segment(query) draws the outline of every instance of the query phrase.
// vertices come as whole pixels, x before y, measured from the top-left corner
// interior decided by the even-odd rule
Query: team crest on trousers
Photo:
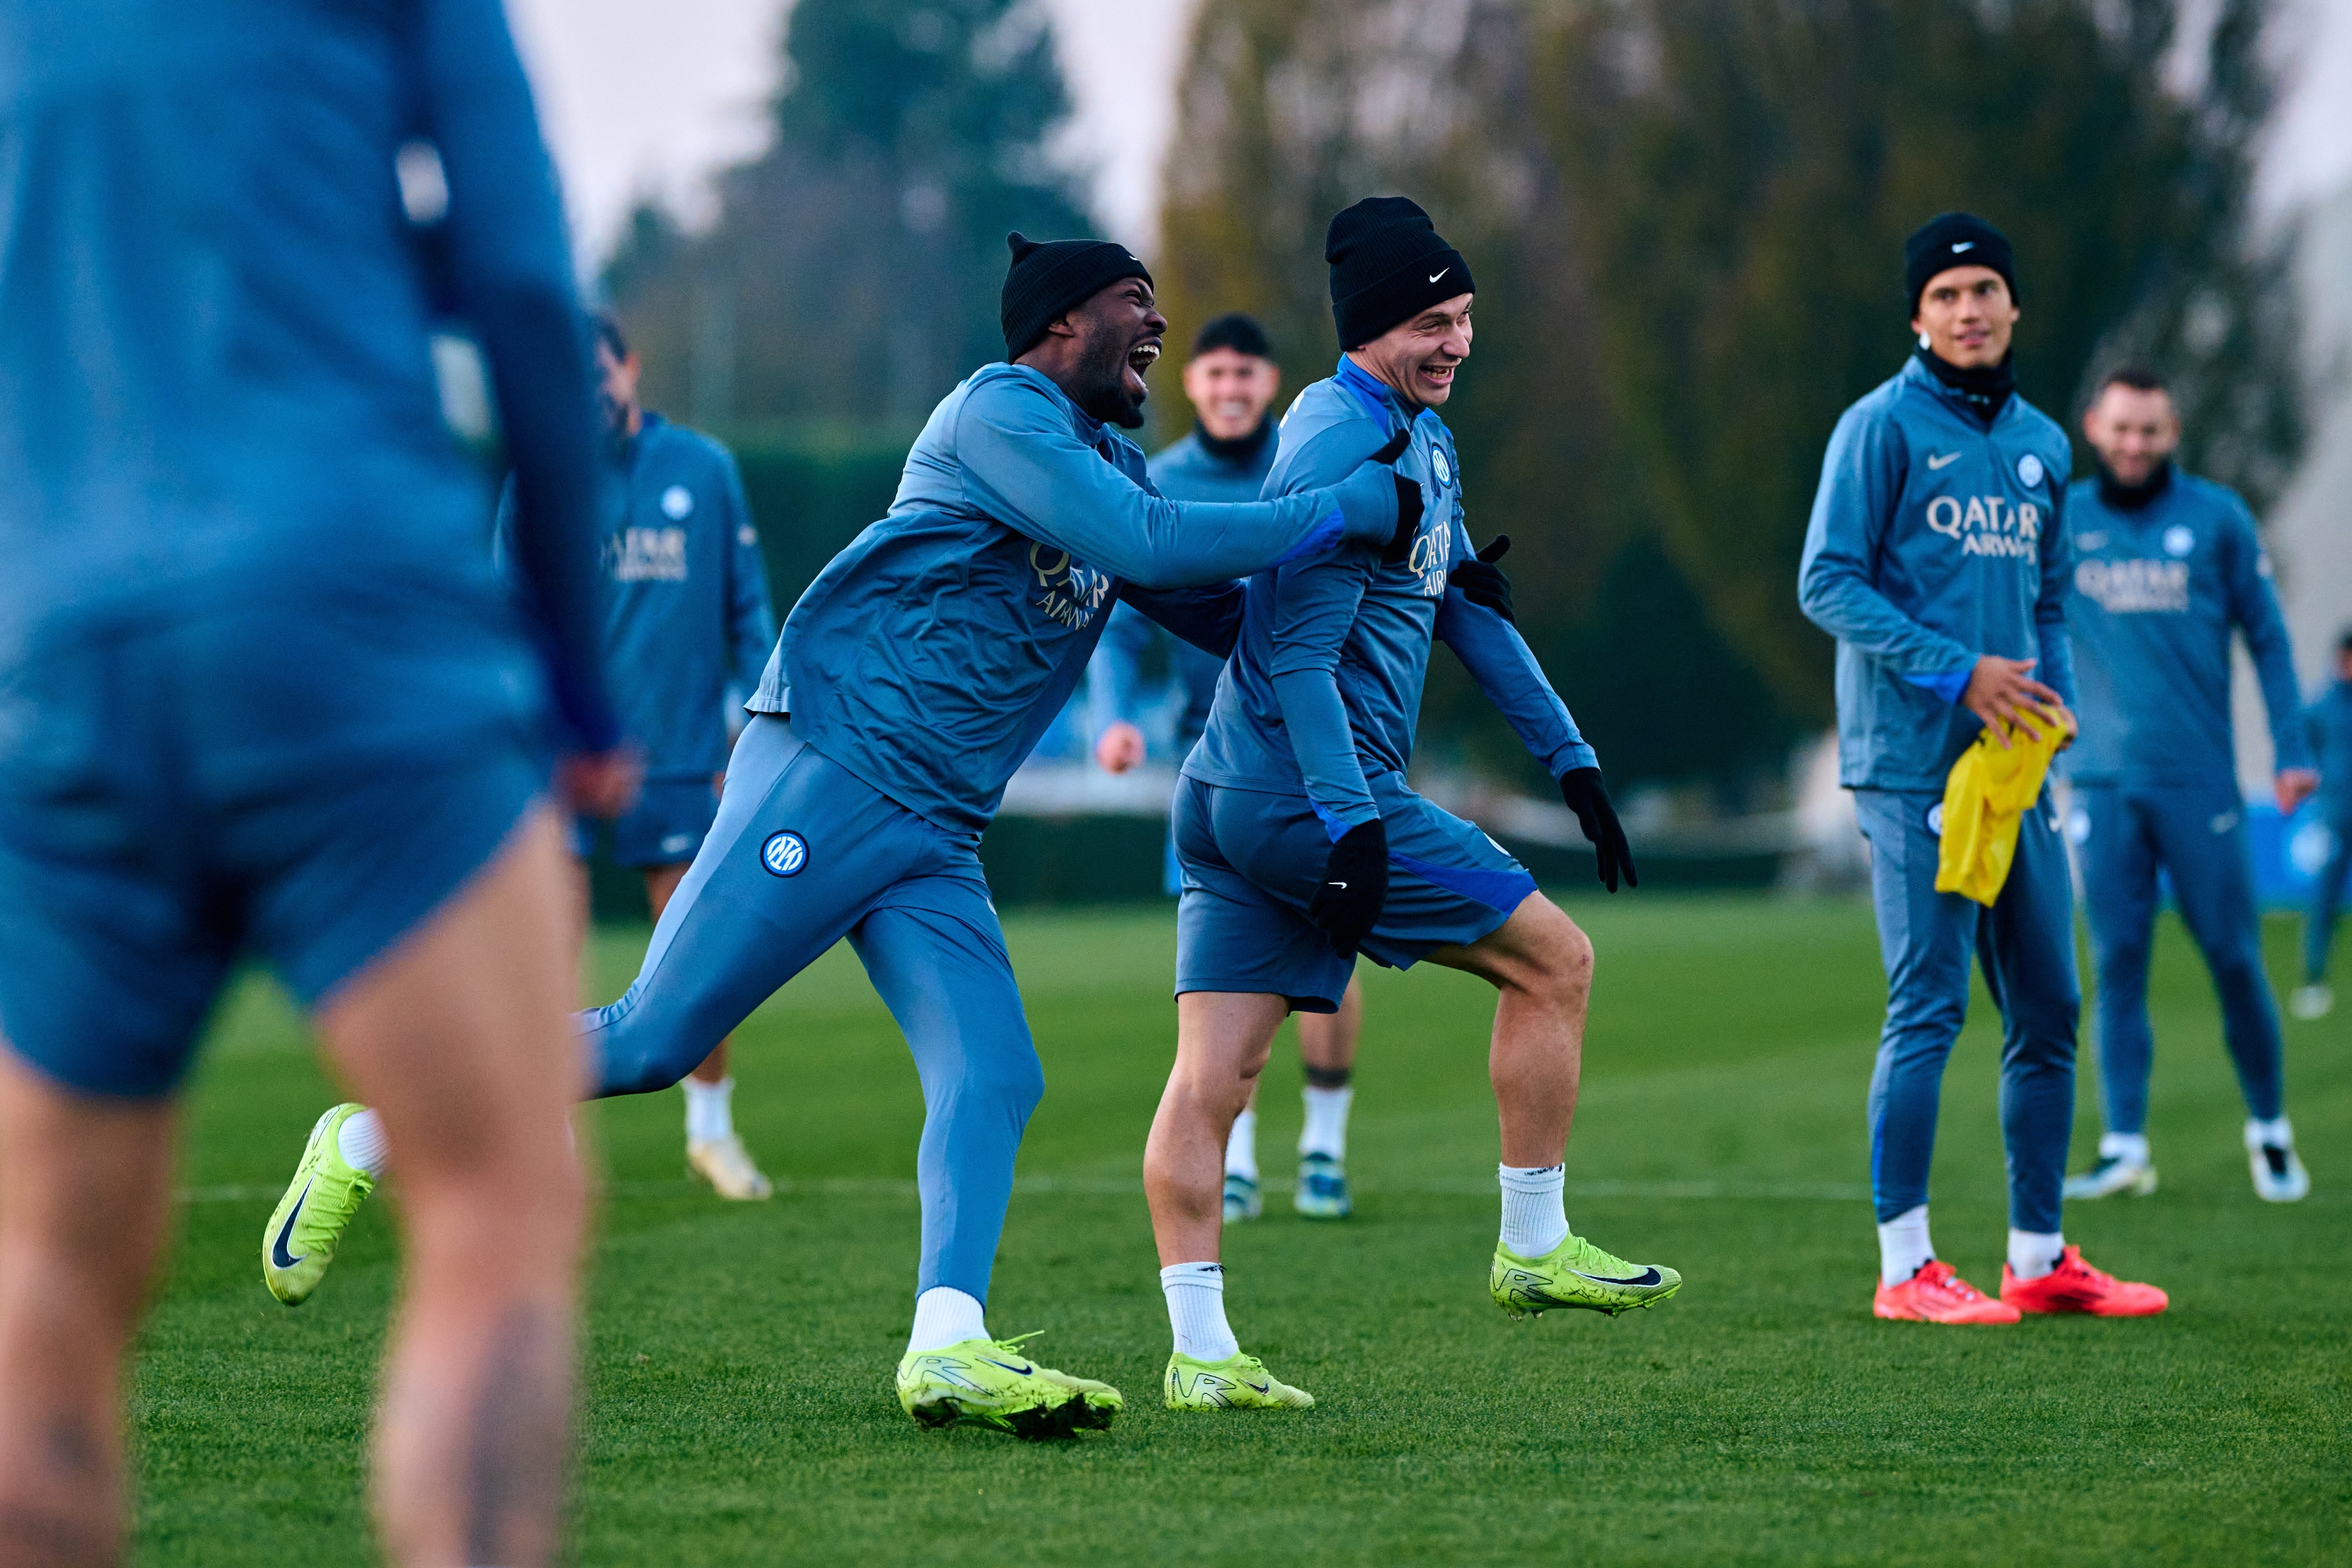
[[[798,874],[805,866],[808,857],[808,849],[804,839],[795,832],[785,830],[772,834],[761,846],[761,858],[763,868],[775,876],[787,878]]]

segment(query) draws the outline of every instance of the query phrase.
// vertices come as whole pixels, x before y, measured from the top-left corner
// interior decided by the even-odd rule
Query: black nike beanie
[[[1436,233],[1426,212],[1407,197],[1368,197],[1336,215],[1328,230],[1326,249],[1334,318],[1342,351],[1360,346],[1433,305],[1475,289],[1465,259]]]
[[[1124,247],[1110,241],[1077,239],[1040,242],[1030,240],[1016,231],[1006,235],[1012,259],[1001,293],[1000,315],[1008,362],[1014,361],[1044,337],[1050,321],[1114,282],[1132,276],[1151,284],[1150,271]]]
[[[1923,291],[1935,276],[1957,267],[1983,266],[1998,273],[2006,281],[2013,303],[2019,299],[2011,246],[2006,236],[1985,220],[1965,212],[1946,212],[1929,220],[1907,237],[1905,247],[1906,293],[1912,317],[1916,316]]]

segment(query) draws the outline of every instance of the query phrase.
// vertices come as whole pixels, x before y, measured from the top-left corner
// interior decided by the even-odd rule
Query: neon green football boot
[[[1539,1259],[1526,1259],[1498,1245],[1489,1278],[1493,1299],[1515,1320],[1559,1308],[1586,1309],[1612,1314],[1649,1307],[1675,1294],[1683,1280],[1677,1271],[1658,1265],[1634,1265],[1606,1252],[1571,1233],[1559,1246]]]
[[[1233,1356],[1218,1362],[1204,1362],[1179,1353],[1171,1354],[1165,1374],[1165,1404],[1171,1410],[1297,1409],[1311,1408],[1316,1403],[1312,1394],[1275,1379],[1257,1357],[1238,1352]]]
[[[934,1351],[907,1353],[898,1364],[895,1384],[902,1408],[921,1426],[939,1428],[967,1420],[1032,1440],[1066,1436],[1078,1430],[1107,1428],[1123,1406],[1123,1397],[1110,1385],[1043,1367],[1018,1348],[1034,1333],[1004,1341],[973,1338]]]
[[[374,1178],[347,1163],[341,1155],[337,1137],[345,1121],[366,1108],[354,1102],[331,1108],[315,1124],[289,1188],[268,1222],[262,1239],[264,1281],[273,1296],[288,1306],[299,1306],[315,1290],[333,1259],[337,1244],[375,1184]]]

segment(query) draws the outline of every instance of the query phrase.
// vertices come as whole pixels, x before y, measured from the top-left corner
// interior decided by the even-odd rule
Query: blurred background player
[[[1212,319],[1195,337],[1181,383],[1195,413],[1195,429],[1150,459],[1150,477],[1161,493],[1176,500],[1234,501],[1257,500],[1278,447],[1270,406],[1279,389],[1280,373],[1263,327],[1246,313],[1233,312]],[[1122,605],[1115,612],[1088,670],[1097,763],[1116,774],[1142,763],[1148,747],[1139,719],[1139,671],[1148,653],[1163,648],[1169,672],[1165,692],[1174,722],[1171,753],[1180,763],[1201,738],[1224,661],[1161,630],[1133,607]],[[1309,1218],[1345,1218],[1352,1209],[1345,1166],[1350,1083],[1361,1019],[1361,986],[1351,979],[1337,1013],[1296,1015],[1305,1087],[1294,1208]],[[1255,1135],[1255,1080],[1249,1103],[1235,1120],[1225,1151],[1223,1214],[1228,1223],[1257,1218],[1262,1210]],[[1166,845],[1164,889],[1171,898],[1181,893],[1181,873],[1172,835]]]
[[[579,1081],[561,817],[547,803],[547,679],[577,753],[565,771],[576,804],[609,813],[626,805],[628,771],[596,668],[597,437],[568,237],[528,90],[496,0],[423,0],[397,8],[3,0],[0,12],[0,1561],[111,1562],[124,1521],[118,1370],[167,1230],[177,1092],[212,1005],[242,957],[263,957],[309,1010],[338,1073],[382,1109],[375,1136],[345,1145],[349,1107],[320,1119],[303,1157],[305,1182],[266,1242],[298,1272],[318,1228],[396,1145],[404,1177],[404,1287],[387,1352],[372,1483],[387,1554],[400,1563],[542,1563],[555,1554],[568,1451],[575,1276],[585,1196],[566,1121]],[[461,315],[486,354],[519,489],[518,571],[539,626],[521,626],[481,546],[486,498],[442,419],[428,340],[439,303]]]
[[[1421,524],[1402,558],[1334,557],[1282,564],[1250,579],[1244,624],[1203,737],[1186,762],[1173,817],[1184,873],[1177,968],[1179,1051],[1145,1151],[1145,1178],[1174,1342],[1163,1384],[1169,1407],[1191,1409],[1303,1407],[1314,1402],[1241,1350],[1223,1310],[1219,1159],[1286,1014],[1338,1009],[1360,950],[1392,968],[1427,960],[1481,976],[1498,989],[1489,1065],[1501,1124],[1503,1224],[1489,1280],[1494,1299],[1515,1317],[1559,1306],[1620,1311],[1669,1298],[1681,1283],[1674,1270],[1626,1263],[1571,1234],[1564,1213],[1563,1159],[1577,1093],[1592,950],[1584,935],[1490,837],[1412,792],[1405,779],[1432,640],[1444,639],[1576,808],[1611,891],[1634,869],[1594,757],[1513,626],[1507,582],[1469,550],[1453,439],[1438,415],[1472,342],[1470,268],[1416,204],[1374,196],[1335,216],[1326,244],[1340,357],[1335,375],[1307,386],[1285,419],[1266,494],[1295,494],[1349,473],[1370,453],[1403,447],[1397,469],[1421,489]]]
[[[1144,456],[1118,431],[1141,426],[1145,382],[1165,331],[1146,268],[1121,245],[1087,239],[1034,243],[1015,233],[1000,306],[1006,361],[977,370],[937,405],[910,452],[891,510],[832,560],[794,605],[751,700],[713,827],[657,924],[637,979],[619,1001],[578,1018],[598,1098],[667,1089],[757,1006],[841,940],[849,942],[905,1036],[926,1098],[917,1170],[923,1220],[913,1321],[894,1384],[902,1409],[926,1427],[969,1420],[1035,1439],[1109,1426],[1124,1404],[1116,1388],[1045,1367],[986,1331],[984,1306],[1012,1191],[1016,1152],[1045,1082],[976,848],[1012,774],[1077,687],[1112,605],[1123,597],[1221,654],[1229,650],[1241,611],[1237,576],[1281,559],[1406,545],[1418,499],[1381,459],[1360,464],[1339,485],[1276,500],[1230,505],[1171,503],[1145,485]]]
[[[2244,1131],[2256,1194],[2269,1201],[2298,1201],[2310,1187],[2284,1114],[2280,1021],[2261,956],[2261,921],[2236,772],[2231,710],[2231,630],[2242,632],[2260,679],[2276,755],[2274,790],[2281,815],[2290,816],[2319,784],[2304,733],[2289,635],[2252,516],[2234,491],[2178,469],[2171,460],[2182,430],[2164,382],[2145,368],[2110,372],[2083,418],[2099,471],[2068,488],[2065,514],[2075,559],[2066,612],[2080,686],[2083,733],[2065,758],[2097,977],[2097,1046],[2105,1126],[2095,1167],[2065,1182],[2068,1199],[2157,1190],[2146,1125],[2153,1049],[2147,994],[2161,869],[2221,999],[2224,1036],[2250,1114]]]
[[[2304,930],[2304,982],[2290,997],[2290,1011],[2299,1020],[2313,1021],[2328,1016],[2335,1000],[2328,980],[2330,952],[2337,916],[2352,873],[2352,628],[2344,630],[2336,647],[2332,681],[2305,713],[2305,734],[2318,759],[2320,818],[2328,835],[2328,848],[2312,889]]]
[[[1946,775],[1983,727],[2057,723],[2071,731],[2074,680],[2063,616],[2070,554],[2062,516],[2071,451],[2063,429],[2015,395],[2010,347],[2019,311],[2011,245],[1997,228],[1969,214],[1943,213],[1906,240],[1906,293],[1919,346],[1900,373],[1844,412],[1829,443],[1800,569],[1800,602],[1808,617],[1836,637],[1841,784],[1852,791],[1871,856],[1874,902],[1888,985],[1887,1012],[1869,1096],[1873,1192],[1882,1253],[1875,1315],[1948,1323],[2014,1323],[2024,1310],[2137,1315],[2162,1310],[2165,1294],[2092,1269],[2061,1235],[2061,1198],[2072,1116],[2079,995],[2069,868],[2047,795],[2023,816],[2011,872],[1991,907],[1935,889]],[[1927,1225],[1927,1189],[1943,1069],[1966,1016],[1972,954],[2003,1017],[2001,1105],[2011,1226],[2000,1300],[1986,1298],[1936,1257]]]
[[[720,443],[642,407],[638,395],[640,364],[613,318],[599,315],[595,354],[601,403],[624,503],[619,523],[601,552],[605,576],[604,667],[627,734],[644,757],[645,781],[635,806],[604,827],[583,818],[575,833],[583,940],[589,928],[587,862],[604,836],[614,863],[641,872],[653,917],[657,921],[714,820],[731,735],[728,720],[755,682],[777,635],[758,538],[733,458]],[[687,1164],[723,1198],[765,1199],[772,1188],[749,1155],[732,1123],[728,1039],[722,1038],[680,1085],[686,1101]],[[500,537],[512,527],[512,487],[500,505]]]

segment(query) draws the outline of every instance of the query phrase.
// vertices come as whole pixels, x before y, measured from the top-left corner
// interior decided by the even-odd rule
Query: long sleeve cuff
[[[1972,672],[1973,667],[1931,674],[1908,673],[1902,678],[1915,685],[1931,691],[1948,704],[1957,705],[1965,690]]]

